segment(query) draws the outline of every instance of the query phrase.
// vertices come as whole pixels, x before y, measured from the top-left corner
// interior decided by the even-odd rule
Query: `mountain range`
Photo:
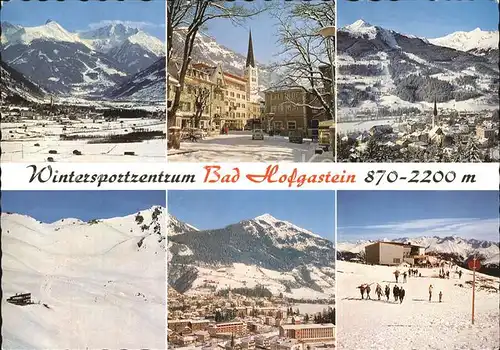
[[[359,20],[338,30],[337,37],[338,87],[339,108],[358,108],[373,109],[381,107],[390,108],[428,108],[436,100],[448,107],[483,108],[496,108],[498,104],[498,86],[499,80],[498,57],[498,32],[486,32],[478,30],[467,33],[455,33],[445,37],[429,40],[399,33]]]
[[[423,237],[390,239],[382,239],[382,241],[390,241],[402,243],[409,243],[425,247],[426,253],[441,254],[448,255],[459,261],[464,262],[472,256],[477,255],[483,261],[483,265],[490,267],[496,267],[500,266],[500,256],[499,243],[490,241],[471,239],[466,239],[454,236],[442,237],[433,236],[429,237]],[[353,253],[355,257],[364,253],[365,246],[379,241],[365,240],[360,240],[353,242],[337,242],[337,250],[340,257],[350,255],[344,253]]]
[[[335,248],[332,242],[289,222],[277,219],[267,213],[252,219],[246,220],[218,229],[200,230],[169,215],[168,234],[168,284],[179,292],[198,293],[234,288],[253,288],[259,285],[263,285],[276,295],[280,293],[293,298],[320,299],[332,298],[334,291],[334,273]]]
[[[122,24],[114,24],[88,31],[74,33],[70,32],[54,21],[48,20],[44,25],[32,27],[25,27],[2,21],[2,38],[1,43],[2,61],[25,76],[51,94],[80,96],[101,97],[104,92],[127,82],[135,75],[154,66],[165,55],[163,42],[139,29],[126,26]],[[164,95],[150,96],[150,98],[165,98]],[[165,74],[161,82],[165,85]]]
[[[166,222],[165,209],[157,205],[137,213],[121,217],[84,221],[73,218],[65,218],[52,223],[44,223],[26,215],[1,213],[2,283],[2,347],[7,349],[107,349],[162,349],[165,343],[166,274],[165,270]],[[5,301],[18,293],[31,293],[32,304],[18,306]]]

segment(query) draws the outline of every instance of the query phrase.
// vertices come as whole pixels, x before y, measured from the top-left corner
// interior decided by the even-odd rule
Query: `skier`
[[[390,289],[389,285],[386,285],[385,288],[385,293],[387,301],[389,301],[390,293]]]
[[[357,287],[358,288],[360,289],[361,296],[363,301],[364,297],[364,295],[366,286],[363,284]]]
[[[442,300],[442,291],[440,291],[439,296],[439,301],[441,304]]]
[[[399,296],[400,304],[402,303],[405,295],[405,290],[401,287],[399,291]]]
[[[397,284],[398,282],[398,280],[400,272],[399,272],[397,269],[394,273],[396,281]]]
[[[367,299],[371,299],[370,296],[370,292],[371,290],[370,285],[367,285],[366,287]]]
[[[399,297],[399,288],[396,284],[393,289],[393,293],[394,299],[397,303],[397,301]]]
[[[407,274],[405,271],[403,274],[403,282],[406,283],[407,279]]]
[[[381,298],[382,293],[382,289],[380,285],[377,282],[376,290],[377,291],[375,291],[378,297],[378,300],[382,299]]]
[[[430,285],[429,286],[429,302],[431,302],[432,298],[432,292],[433,288],[432,284]]]

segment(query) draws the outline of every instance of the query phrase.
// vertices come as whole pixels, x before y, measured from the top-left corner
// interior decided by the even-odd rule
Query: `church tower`
[[[436,118],[438,114],[437,107],[437,102],[435,97],[434,104],[433,114],[432,121],[432,128],[436,127],[435,126],[436,120]]]
[[[253,49],[253,45],[251,31],[249,33],[249,39],[247,55],[245,69],[244,73],[247,81],[246,86],[246,95],[248,100],[255,102],[257,99],[259,90],[258,85],[259,87],[258,80],[258,71],[255,62],[254,54]]]

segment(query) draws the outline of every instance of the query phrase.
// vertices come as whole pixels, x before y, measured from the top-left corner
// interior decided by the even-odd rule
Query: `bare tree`
[[[283,77],[274,87],[285,89],[299,88],[313,96],[312,101],[306,101],[306,106],[316,111],[324,110],[328,119],[335,119],[334,97],[331,92],[331,88],[334,83],[335,77],[332,71],[335,59],[333,38],[324,38],[318,33],[322,28],[335,26],[335,1],[323,1],[316,3],[299,3],[292,5],[289,11],[277,13],[274,15],[278,22],[278,41],[282,49],[277,56],[279,63],[275,63],[275,68],[279,75]],[[330,44],[326,41],[330,39]]]
[[[200,123],[202,116],[203,113],[209,102],[210,95],[210,91],[208,88],[204,87],[197,87],[199,88],[195,88],[195,95],[194,93],[195,99],[194,105],[195,107],[195,114],[193,115],[194,123],[193,123],[195,128],[200,128]]]
[[[236,5],[232,2],[217,0],[169,0],[167,3],[167,61],[174,60],[179,64],[178,79],[178,83],[174,92],[174,98],[168,110],[167,119],[167,123],[169,127],[175,124],[175,118],[177,110],[179,106],[181,94],[184,87],[186,74],[191,63],[194,44],[199,31],[205,25],[209,22],[216,19],[227,19],[232,21],[236,24],[240,24],[243,19],[256,15],[262,11],[256,8],[252,8],[248,6]],[[177,31],[182,31],[183,37],[183,43],[177,58],[174,52],[174,33]]]

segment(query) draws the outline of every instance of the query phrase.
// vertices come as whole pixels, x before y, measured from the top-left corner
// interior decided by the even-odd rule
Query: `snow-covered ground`
[[[27,216],[3,213],[1,218],[2,236],[2,327],[3,349],[123,349],[165,349],[165,323],[166,293],[165,251],[164,243],[159,243],[158,234],[151,232],[157,223],[161,225],[165,219],[164,210],[153,220],[154,207],[141,213],[145,224],[151,224],[151,230],[142,230],[133,215],[122,218],[106,219],[96,223],[88,223],[75,219],[67,219],[48,224],[39,222]],[[5,299],[17,293],[30,293],[35,304],[20,306],[7,303]]]
[[[165,123],[162,119],[140,120],[125,119],[112,122],[94,123],[90,120],[71,121],[64,125],[55,121],[43,120],[27,120],[20,123],[2,123],[2,161],[9,162],[45,162],[49,156],[57,162],[161,162],[166,160],[166,139],[156,139],[133,143],[106,143],[92,144],[87,142],[93,139],[69,140],[61,140],[59,135],[64,134],[70,136],[85,136],[92,135],[98,137],[126,134],[138,129],[144,129],[154,131],[165,131]],[[123,152],[135,152],[135,156],[126,156]],[[73,155],[74,150],[80,151],[82,155]],[[49,154],[51,150],[55,150],[58,154]]]
[[[395,117],[390,119],[368,120],[354,121],[338,122],[337,125],[338,132],[341,134],[347,134],[356,132],[360,132],[369,131],[373,126],[382,125],[391,125],[394,129],[398,124]]]
[[[461,280],[452,272],[449,279],[441,279],[437,277],[439,269],[419,269],[422,277],[409,277],[406,283],[398,283],[407,291],[402,305],[393,301],[392,294],[395,267],[375,266],[339,261],[337,261],[337,347],[341,349],[474,349],[480,350],[495,349],[500,348],[499,313],[499,287],[500,279],[481,274],[476,274],[475,324],[471,325],[471,303],[472,291],[471,284],[466,282],[472,280],[472,272],[464,269]],[[387,283],[391,289],[391,298],[389,302],[376,300],[374,290],[377,282],[384,288]],[[363,283],[372,283],[371,300],[361,300],[360,292],[356,287]],[[428,302],[428,287],[433,284],[433,302]],[[441,290],[443,294],[443,303],[438,303],[438,295]]]
[[[333,267],[323,267],[319,268],[311,265],[307,266],[312,280],[322,288],[325,292],[320,292],[313,289],[304,287],[298,288],[292,288],[287,292],[285,283],[294,283],[300,274],[297,268],[289,272],[284,272],[262,268],[254,265],[248,265],[240,263],[236,263],[231,265],[216,269],[205,267],[197,267],[197,276],[190,289],[186,294],[190,295],[207,294],[205,287],[208,281],[213,281],[209,284],[217,290],[232,288],[253,288],[259,285],[263,285],[275,295],[283,294],[288,297],[297,299],[301,298],[306,299],[326,299],[333,298],[335,293],[335,280],[330,276],[334,272]]]
[[[252,140],[251,132],[230,132],[230,135],[219,135],[207,138],[198,142],[181,142],[181,150],[175,150],[169,151],[168,161],[173,162],[203,162],[212,161],[235,162],[305,162],[310,161],[318,144],[305,140],[303,144],[290,143],[287,137],[276,136],[270,137],[265,135],[263,140]]]

